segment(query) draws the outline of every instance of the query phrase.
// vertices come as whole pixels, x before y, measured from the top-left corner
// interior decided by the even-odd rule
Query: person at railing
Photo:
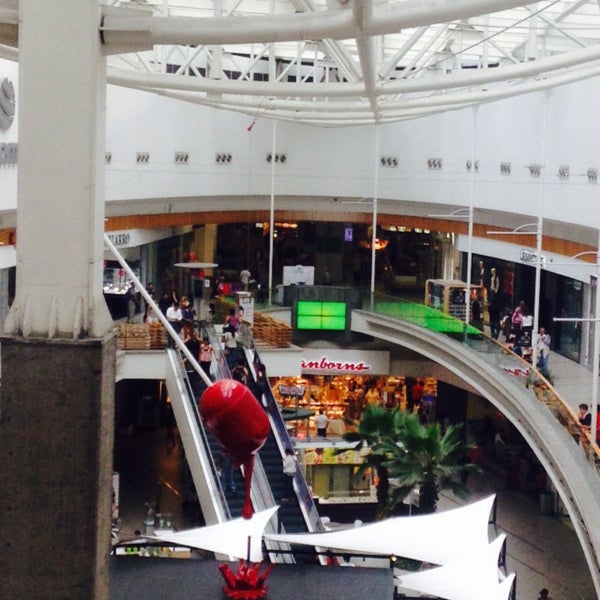
[[[548,373],[548,360],[550,349],[551,340],[550,336],[546,331],[544,327],[540,327],[537,337],[536,341],[538,354],[538,366],[539,370],[543,373]]]
[[[581,427],[586,431],[590,431],[591,426],[592,416],[589,410],[589,406],[585,403],[581,403],[579,406],[578,421]]]
[[[523,311],[526,311],[527,309],[525,302],[521,301],[517,307],[514,310],[511,317],[511,322],[515,332],[517,339],[520,339],[521,333],[522,323],[522,319]]]

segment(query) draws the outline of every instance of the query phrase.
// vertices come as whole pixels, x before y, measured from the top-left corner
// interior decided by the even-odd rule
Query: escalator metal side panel
[[[166,383],[173,410],[192,477],[205,521],[207,525],[221,523],[229,519],[228,510],[221,493],[220,485],[212,467],[212,458],[209,450],[206,446],[200,427],[197,413],[189,397],[185,383],[185,374],[178,352],[170,348],[167,352],[167,359],[168,363]]]
[[[307,529],[310,532],[323,530],[323,526],[314,501],[311,490],[307,483],[302,471],[299,469],[294,478],[294,486],[301,511],[302,511]],[[270,386],[265,391],[263,398],[263,404],[268,415],[272,431],[282,457],[286,447],[292,448],[293,444],[278,406],[273,396]],[[255,365],[260,364],[260,358],[256,349],[245,348],[246,356],[254,377],[256,376],[256,372]]]

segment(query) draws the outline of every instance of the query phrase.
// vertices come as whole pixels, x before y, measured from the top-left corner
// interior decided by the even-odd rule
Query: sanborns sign
[[[389,374],[390,358],[388,351],[368,351],[325,349],[305,349],[302,356],[301,367],[303,373],[339,375],[385,375]]]

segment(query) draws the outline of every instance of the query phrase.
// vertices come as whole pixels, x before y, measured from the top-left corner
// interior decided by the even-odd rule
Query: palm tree
[[[401,414],[397,409],[389,410],[373,404],[368,404],[364,409],[359,422],[355,423],[356,431],[347,432],[342,436],[346,441],[358,443],[355,449],[359,450],[367,445],[371,450],[365,457],[355,476],[359,478],[369,469],[373,469],[377,474],[377,501],[378,505],[377,518],[384,518],[388,513],[387,507],[390,489],[388,469],[385,463],[389,459],[385,450],[380,450],[388,440],[397,440],[399,433],[399,425],[401,421]]]
[[[461,481],[461,473],[481,470],[466,459],[467,447],[460,438],[461,425],[452,425],[442,434],[439,424],[422,425],[417,415],[405,413],[401,413],[397,423],[399,427],[399,437],[382,439],[376,445],[377,454],[385,454],[386,459],[383,463],[393,483],[389,491],[387,510],[390,511],[406,497],[413,488],[418,488],[420,513],[432,513],[436,511],[440,489],[449,489],[460,498],[468,496],[468,491]]]

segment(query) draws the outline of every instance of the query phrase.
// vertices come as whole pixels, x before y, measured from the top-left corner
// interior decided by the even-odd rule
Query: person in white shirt
[[[183,315],[179,303],[175,300],[167,310],[165,315],[167,319],[171,325],[178,335],[180,335],[183,328]]]
[[[326,433],[329,420],[325,413],[321,410],[319,414],[315,417],[315,423],[317,431],[317,435],[321,437],[326,437]]]

